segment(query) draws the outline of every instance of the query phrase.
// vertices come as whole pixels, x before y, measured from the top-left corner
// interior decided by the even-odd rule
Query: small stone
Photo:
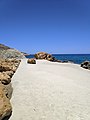
[[[27,63],[32,64],[36,64],[36,60],[32,58],[30,59],[28,59]]]

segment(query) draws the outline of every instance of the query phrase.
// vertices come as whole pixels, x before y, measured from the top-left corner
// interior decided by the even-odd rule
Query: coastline
[[[90,118],[89,112],[90,110],[90,83],[90,79],[89,81],[90,75],[90,70],[87,70],[80,67],[80,65],[68,63],[62,63],[50,62],[46,60],[36,60],[38,64],[33,65],[31,64],[27,64],[27,59],[23,59],[20,64],[19,67],[13,77],[12,80],[13,89],[14,89],[11,101],[13,109],[12,115],[10,119],[11,120],[21,120],[19,119],[26,120],[34,120],[32,119],[39,120],[41,119],[46,120],[55,120],[59,119],[64,120],[73,120],[80,119],[89,120]]]
[[[76,64],[80,64],[85,61],[87,60],[90,61],[90,54],[52,54],[52,56],[53,56],[57,59],[63,61],[61,62],[65,61],[63,62],[69,62],[67,61],[72,62]],[[30,54],[29,56],[26,56],[26,58],[33,58],[34,56],[34,54]]]

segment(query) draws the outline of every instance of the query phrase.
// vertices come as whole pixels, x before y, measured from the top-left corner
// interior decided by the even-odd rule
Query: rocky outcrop
[[[49,59],[48,60],[50,59],[51,60],[55,58],[51,57],[53,56],[49,54],[44,52],[39,52],[35,54],[35,58],[38,59],[47,59],[45,60]]]
[[[47,59],[47,57],[48,53],[43,52],[39,52],[35,54],[35,58],[38,59]]]
[[[6,117],[11,115],[12,109],[10,102],[11,94],[12,96],[12,92],[13,88],[12,90],[11,79],[12,77],[15,72],[21,61],[22,60],[12,59],[0,59],[0,120],[3,120],[3,118],[7,118]]]
[[[27,63],[32,64],[36,64],[36,60],[33,58],[30,59],[29,60],[28,58]]]
[[[0,44],[0,58],[4,58],[5,59],[10,58],[14,58],[18,59],[25,58],[24,54],[15,49],[9,47],[2,44]]]
[[[35,54],[35,58],[38,59],[43,59],[54,62],[60,62],[62,61],[58,60],[50,54],[43,52],[39,52]]]
[[[84,69],[89,69],[90,71],[90,61],[83,61],[85,62],[81,63],[81,67],[86,68]]]

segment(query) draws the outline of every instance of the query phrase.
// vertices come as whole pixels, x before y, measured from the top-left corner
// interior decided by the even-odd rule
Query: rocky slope
[[[18,59],[25,58],[24,54],[15,49],[9,47],[2,44],[0,44],[0,58],[5,58],[3,59],[12,58],[17,58]]]
[[[0,44],[0,50],[6,50],[11,48],[2,44]]]

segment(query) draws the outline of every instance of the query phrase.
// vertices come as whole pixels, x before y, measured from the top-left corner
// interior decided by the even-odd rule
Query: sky
[[[83,54],[88,53],[89,55],[90,51],[90,0],[0,0],[0,43],[7,45],[10,47],[15,48],[21,51],[33,54],[37,52],[42,51],[50,53],[69,54],[78,54],[82,53]]]

